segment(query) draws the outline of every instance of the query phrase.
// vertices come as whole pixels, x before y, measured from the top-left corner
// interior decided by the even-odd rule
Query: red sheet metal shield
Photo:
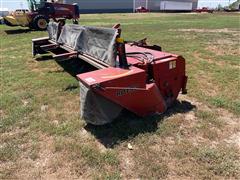
[[[131,68],[127,70],[119,68],[114,68],[110,67],[112,68],[108,68],[95,71],[78,75],[78,78],[85,86],[93,91],[92,93],[94,93],[106,98],[112,102],[133,112],[140,116],[144,116],[149,114],[158,112],[160,113],[165,111],[166,107],[165,102],[158,89],[155,83],[151,83],[146,85],[146,75],[144,70],[135,67],[131,67]],[[113,107],[109,106],[110,110]],[[80,97],[83,99],[86,97]]]

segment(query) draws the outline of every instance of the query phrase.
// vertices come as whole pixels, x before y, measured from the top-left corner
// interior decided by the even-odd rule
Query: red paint
[[[142,6],[141,6],[137,8],[136,7],[135,12],[140,13],[145,13],[150,12],[150,10]]]
[[[128,63],[132,65],[129,69],[124,69],[111,67],[77,75],[77,78],[84,84],[95,92],[131,111],[140,116],[143,116],[154,113],[163,113],[176,99],[180,91],[186,89],[187,79],[185,69],[185,59],[180,56],[160,51],[148,49],[142,47],[126,45],[126,52],[150,52],[154,57],[154,62],[151,63],[147,62],[141,62],[133,57],[127,57]]]
[[[206,7],[203,7],[198,9],[192,10],[195,12],[200,13],[204,12],[209,13],[213,13],[213,9],[210,9]]]
[[[68,4],[57,3],[45,2],[45,3],[44,7],[35,11],[28,13],[28,17],[31,19],[38,15],[43,15],[47,17],[49,19],[53,18],[54,19],[60,18],[73,19],[78,19],[79,17],[79,11],[78,7],[74,5]]]

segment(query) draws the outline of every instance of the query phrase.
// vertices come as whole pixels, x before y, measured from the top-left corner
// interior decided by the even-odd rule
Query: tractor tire
[[[33,24],[34,29],[38,30],[43,31],[47,29],[47,26],[49,22],[49,19],[47,18],[43,15],[38,15],[34,17],[33,21],[32,25]]]
[[[30,22],[28,26],[30,30],[34,30],[35,28],[33,22]]]

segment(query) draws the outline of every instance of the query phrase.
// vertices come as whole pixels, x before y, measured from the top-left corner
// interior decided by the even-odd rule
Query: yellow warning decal
[[[170,61],[169,64],[169,69],[173,69],[176,68],[176,61]]]

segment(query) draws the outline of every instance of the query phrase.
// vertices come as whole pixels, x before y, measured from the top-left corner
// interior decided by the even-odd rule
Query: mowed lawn
[[[74,61],[70,61],[61,66],[53,61],[44,61],[40,62],[33,59],[31,53],[31,39],[46,36],[46,32],[29,31],[25,28],[0,26],[0,82],[1,86],[0,109],[0,179],[33,179],[37,178],[50,179],[71,179],[75,178],[84,179],[188,179],[238,179],[240,175],[240,123],[239,119],[240,111],[240,69],[239,65],[240,49],[239,41],[240,29],[240,15],[236,13],[220,14],[166,14],[151,13],[147,14],[109,14],[81,15],[80,24],[85,25],[110,27],[117,23],[122,23],[122,36],[127,40],[137,40],[147,37],[150,44],[156,44],[161,45],[164,51],[175,53],[184,56],[187,64],[188,84],[188,94],[180,97],[173,107],[160,116],[155,116],[140,118],[128,112],[124,112],[116,121],[109,125],[97,127],[86,125],[79,115],[79,88],[78,81],[66,71],[62,67],[74,67]],[[127,148],[130,142],[132,150]]]

